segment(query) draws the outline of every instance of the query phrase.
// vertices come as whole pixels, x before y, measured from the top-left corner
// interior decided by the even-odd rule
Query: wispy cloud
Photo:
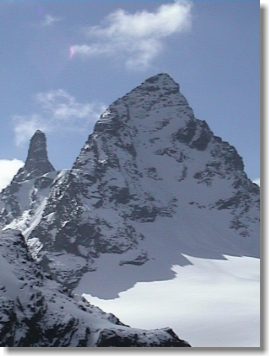
[[[81,132],[87,129],[90,124],[94,124],[105,109],[104,104],[96,102],[86,103],[80,103],[70,94],[62,89],[58,89],[50,91],[39,93],[35,96],[35,100],[39,106],[40,110],[39,113],[35,113],[25,116],[17,115],[13,116],[14,128],[16,145],[20,146],[29,140],[29,139],[37,129],[47,132],[57,132],[61,131],[61,133],[73,131]]]
[[[6,160],[8,159],[0,159],[0,191],[8,185],[14,176],[17,172],[24,164],[24,162],[20,160],[16,159]]]
[[[14,128],[16,145],[19,146],[25,143],[34,133],[38,129],[46,132],[50,131],[50,127],[51,126],[46,123],[45,118],[37,114],[32,114],[28,116],[15,115],[13,118],[13,121],[15,125]]]
[[[42,26],[49,27],[62,20],[61,18],[53,16],[49,14],[46,14],[42,22]]]
[[[155,58],[164,50],[166,38],[178,33],[186,32],[191,26],[191,13],[192,3],[187,0],[176,0],[175,2],[161,5],[153,13],[145,10],[136,12],[132,14],[120,9],[108,15],[104,20],[103,24],[89,27],[86,31],[86,37],[89,39],[83,44],[75,44],[70,47],[69,52],[70,58],[79,57],[92,58],[100,56],[114,56],[124,61],[127,68],[137,69],[142,68],[144,69],[150,66]]]
[[[80,119],[86,118],[95,113],[97,109],[100,110],[100,106],[95,103],[78,103],[72,95],[61,89],[51,91],[40,93],[36,96],[37,101],[41,104],[42,108],[50,114],[52,114],[55,119],[62,120],[69,120],[73,118]]]

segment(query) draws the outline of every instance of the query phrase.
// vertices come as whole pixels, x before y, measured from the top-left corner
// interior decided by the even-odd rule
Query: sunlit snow
[[[225,257],[229,260],[217,260],[197,258],[186,256],[194,265],[189,265],[184,267],[176,266],[172,268],[176,275],[174,279],[165,281],[142,283],[136,283],[134,287],[124,292],[120,293],[120,297],[112,300],[104,300],[88,295],[83,295],[93,304],[98,306],[107,312],[112,312],[125,323],[137,328],[155,328],[167,326],[171,326],[180,336],[188,341],[194,347],[258,347],[260,343],[260,319],[259,315],[260,309],[260,259],[243,257]]]

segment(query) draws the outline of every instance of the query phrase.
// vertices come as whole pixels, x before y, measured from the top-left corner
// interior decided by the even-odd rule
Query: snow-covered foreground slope
[[[87,294],[84,295],[87,299],[104,310],[112,312],[128,323],[139,328],[151,328],[168,324],[179,334],[191,343],[192,347],[258,347],[260,343],[260,259],[245,257],[235,257],[227,256],[227,260],[215,260],[187,257],[194,264],[184,267],[174,266],[173,270],[176,274],[175,278],[169,281],[138,283],[131,289],[121,293],[119,298],[111,300],[103,300]]]
[[[105,347],[113,346],[122,347],[189,347],[187,343],[179,339],[170,328],[149,331],[137,329],[133,329],[119,321],[114,315],[105,313],[78,296],[73,295],[56,282],[48,275],[44,273],[38,264],[34,261],[29,252],[24,238],[19,231],[8,230],[0,234],[0,346],[21,347]]]

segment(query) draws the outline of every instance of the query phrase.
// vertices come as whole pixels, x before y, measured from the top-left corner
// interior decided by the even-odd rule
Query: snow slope
[[[193,347],[260,347],[260,259],[245,257],[236,257],[226,256],[226,260],[214,260],[197,258],[186,256],[194,264],[183,267],[174,265],[173,270],[176,274],[173,280],[159,282],[137,283],[133,288],[121,293],[119,298],[108,300],[103,300],[85,293],[84,297],[105,311],[112,312],[128,323],[139,328],[152,328],[156,326],[162,327],[164,323],[170,324],[176,332],[189,341]],[[87,285],[84,286],[87,292]]]

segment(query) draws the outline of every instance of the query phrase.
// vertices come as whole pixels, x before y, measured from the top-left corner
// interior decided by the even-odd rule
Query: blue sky
[[[50,158],[56,169],[69,168],[78,154],[100,113],[105,107],[153,74],[166,71],[180,84],[180,88],[194,110],[196,117],[207,121],[214,133],[235,146],[244,160],[248,176],[252,179],[259,178],[259,0],[213,0],[181,1],[138,0],[134,1],[90,0],[0,0],[0,72],[1,76],[0,87],[1,96],[0,117],[0,178],[14,172],[27,153],[28,140],[35,129],[43,129],[47,134]]]

